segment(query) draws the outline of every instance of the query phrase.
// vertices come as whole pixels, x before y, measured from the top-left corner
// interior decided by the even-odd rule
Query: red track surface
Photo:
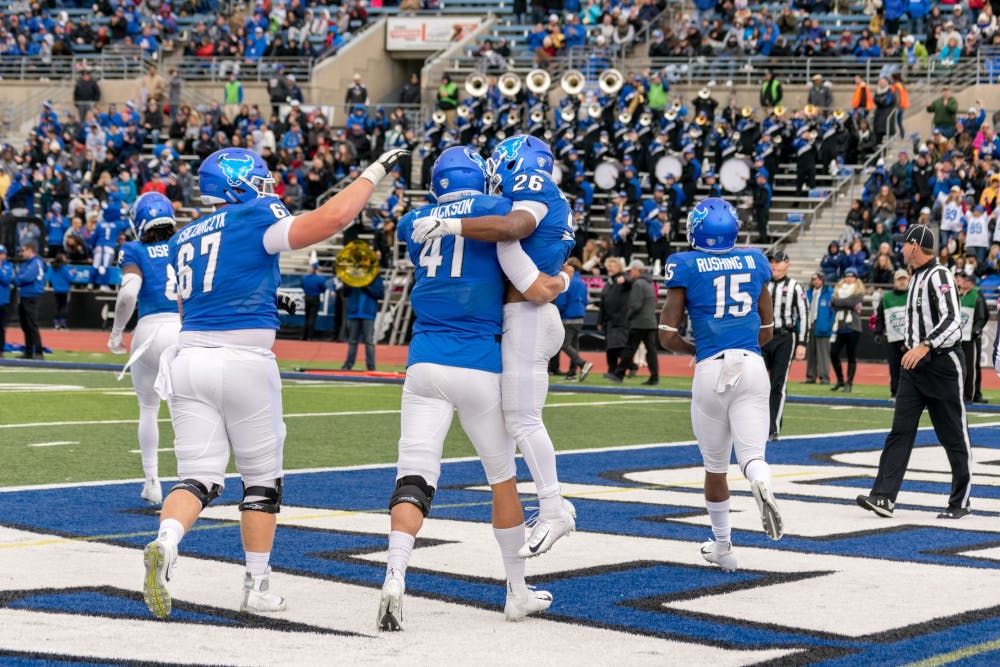
[[[273,351],[281,359],[292,359],[314,364],[339,367],[346,355],[346,343],[285,340],[277,340]],[[42,331],[43,343],[52,350],[86,352],[106,352],[107,332],[88,330],[59,331],[47,329]],[[660,354],[661,375],[676,377],[690,377],[694,371],[689,358]],[[858,365],[855,381],[859,384],[888,384],[888,367],[884,364],[863,364]],[[403,346],[378,345],[376,356],[378,365],[403,366],[406,360],[407,348]],[[1000,379],[990,368],[983,368],[983,387],[987,389],[1000,389]],[[794,361],[788,380],[794,383],[805,379],[805,361]],[[595,372],[605,372],[604,353],[594,352],[584,352],[583,357],[595,364]],[[18,328],[7,328],[7,341],[14,343],[23,343],[23,336]],[[363,350],[359,350],[359,359],[363,367]],[[646,375],[646,370],[642,369],[639,375]]]

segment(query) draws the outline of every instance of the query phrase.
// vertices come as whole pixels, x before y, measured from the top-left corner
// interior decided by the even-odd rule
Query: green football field
[[[0,368],[0,487],[53,483],[127,479],[142,477],[136,435],[138,408],[128,377],[119,382],[112,372],[100,371],[10,368]],[[400,386],[342,382],[285,380],[283,398],[288,435],[285,450],[285,468],[291,470],[394,462],[399,428]],[[692,440],[688,399],[637,393],[629,395],[550,392],[544,418],[558,450],[569,450]],[[892,415],[890,407],[866,408],[832,403],[821,405],[787,404],[785,412],[783,435],[797,435],[889,428]],[[165,478],[175,475],[169,418],[165,405],[161,410],[160,475]],[[455,419],[444,450],[445,458],[471,456],[475,453]],[[858,386],[852,398],[884,398],[885,388]],[[830,396],[825,387],[790,386],[794,393]],[[661,389],[689,389],[689,379],[664,379]],[[971,414],[970,424],[996,420],[996,416]],[[602,378],[588,380],[587,386],[601,386]],[[283,362],[283,369],[295,368],[297,362]],[[103,356],[86,361],[107,361]]]

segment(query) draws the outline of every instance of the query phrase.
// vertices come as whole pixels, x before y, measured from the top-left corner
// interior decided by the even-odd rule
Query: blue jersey
[[[169,259],[176,272],[178,294],[182,302],[182,331],[222,331],[248,329],[278,329],[277,288],[280,280],[278,254],[271,255],[265,250],[263,239],[266,230],[277,221],[290,215],[282,202],[276,197],[266,196],[244,204],[229,205],[182,228],[169,240]]]
[[[667,288],[684,288],[686,292],[685,300],[692,326],[697,361],[712,357],[728,349],[743,349],[760,354],[758,339],[761,322],[757,308],[759,295],[771,277],[770,263],[759,250],[744,248],[719,254],[691,251],[671,255],[664,271]]]
[[[94,247],[108,246],[113,248],[117,245],[120,232],[123,231],[123,224],[119,221],[102,220],[96,224],[91,241]]]
[[[177,295],[176,274],[169,261],[169,241],[147,244],[137,241],[131,241],[123,245],[119,252],[118,265],[123,269],[130,265],[138,267],[142,274],[142,285],[138,295],[138,317],[162,313],[177,313]]]
[[[522,248],[542,273],[556,276],[568,258],[575,244],[572,209],[557,185],[547,173],[536,170],[528,170],[505,180],[502,196],[515,203],[519,201],[534,201],[547,205],[547,213],[530,236],[521,240]]]
[[[501,371],[500,338],[505,281],[497,257],[495,244],[449,235],[420,245],[411,239],[415,219],[430,216],[466,218],[508,214],[511,202],[498,197],[475,195],[444,204],[423,206],[406,214],[397,225],[397,236],[406,243],[409,256],[415,267],[415,285],[411,293],[411,304],[416,316],[407,364],[432,363],[497,373]]]

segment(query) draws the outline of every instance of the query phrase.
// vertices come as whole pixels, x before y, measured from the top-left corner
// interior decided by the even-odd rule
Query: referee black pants
[[[795,335],[787,329],[775,330],[773,337],[762,349],[762,355],[770,376],[769,419],[769,434],[776,434],[780,432],[783,411],[786,395],[786,385],[791,362],[795,351]]]
[[[980,370],[981,346],[981,339],[977,338],[969,341],[962,341],[962,350],[965,358],[964,375],[964,388],[963,397],[965,402],[969,403],[976,399],[981,397],[981,374]]]
[[[40,357],[44,354],[37,320],[40,300],[36,297],[20,297],[18,305],[18,316],[24,339],[24,354],[25,358]]]
[[[923,410],[927,409],[937,438],[946,451],[952,474],[952,486],[948,506],[953,509],[968,505],[971,485],[969,463],[971,447],[962,395],[964,358],[960,348],[956,346],[948,353],[927,355],[915,369],[901,369],[891,433],[887,436],[880,459],[878,472],[871,495],[884,496],[895,502],[905,474]]]

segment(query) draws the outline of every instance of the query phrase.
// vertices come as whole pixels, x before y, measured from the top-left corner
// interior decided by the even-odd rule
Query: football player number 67
[[[189,242],[179,247],[177,255],[177,282],[176,291],[183,300],[191,296],[193,289],[193,269],[190,264],[195,256],[194,242]],[[222,232],[216,232],[200,238],[200,255],[207,255],[208,257],[201,289],[202,293],[207,293],[212,291]]]

